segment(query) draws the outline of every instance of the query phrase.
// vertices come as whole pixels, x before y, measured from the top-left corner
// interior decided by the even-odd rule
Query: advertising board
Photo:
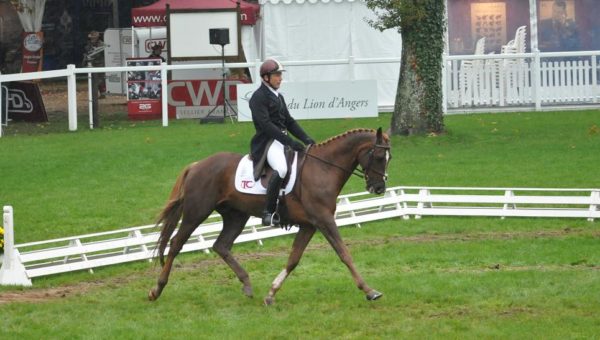
[[[378,117],[377,92],[377,80],[357,80],[354,81],[295,82],[283,83],[280,92],[284,97],[291,115],[296,119],[350,118],[355,117]],[[255,84],[241,84],[237,86],[238,100],[238,121],[251,121],[252,119],[249,103],[250,98],[259,85]]]

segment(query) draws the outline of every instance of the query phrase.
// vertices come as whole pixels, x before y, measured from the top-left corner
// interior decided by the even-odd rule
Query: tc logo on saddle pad
[[[240,161],[236,169],[235,182],[235,188],[240,192],[249,194],[264,195],[266,194],[266,189],[260,181],[255,181],[253,175],[253,163],[247,154]],[[290,178],[284,189],[285,194],[289,194],[293,189],[297,174],[297,154],[296,152],[290,169]]]

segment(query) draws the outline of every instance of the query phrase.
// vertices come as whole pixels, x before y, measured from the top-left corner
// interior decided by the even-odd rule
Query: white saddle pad
[[[253,163],[247,154],[240,161],[236,170],[235,179],[235,188],[240,192],[250,194],[262,195],[266,194],[266,188],[262,185],[260,180],[255,182],[253,172]],[[290,178],[285,188],[284,187],[285,194],[289,194],[293,189],[297,173],[296,169],[297,167],[297,152],[295,152],[290,171],[291,171]]]

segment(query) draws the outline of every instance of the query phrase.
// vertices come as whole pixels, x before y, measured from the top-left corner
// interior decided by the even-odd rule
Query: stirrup
[[[262,221],[262,225],[265,226],[270,226],[275,227],[280,226],[280,217],[278,213],[276,212],[272,212],[274,213],[269,213],[269,215],[264,215]]]

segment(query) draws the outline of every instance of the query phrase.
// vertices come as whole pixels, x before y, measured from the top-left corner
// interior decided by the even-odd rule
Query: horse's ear
[[[382,129],[383,128],[379,127],[376,134],[376,142],[377,144],[381,144],[383,142],[382,133]]]

